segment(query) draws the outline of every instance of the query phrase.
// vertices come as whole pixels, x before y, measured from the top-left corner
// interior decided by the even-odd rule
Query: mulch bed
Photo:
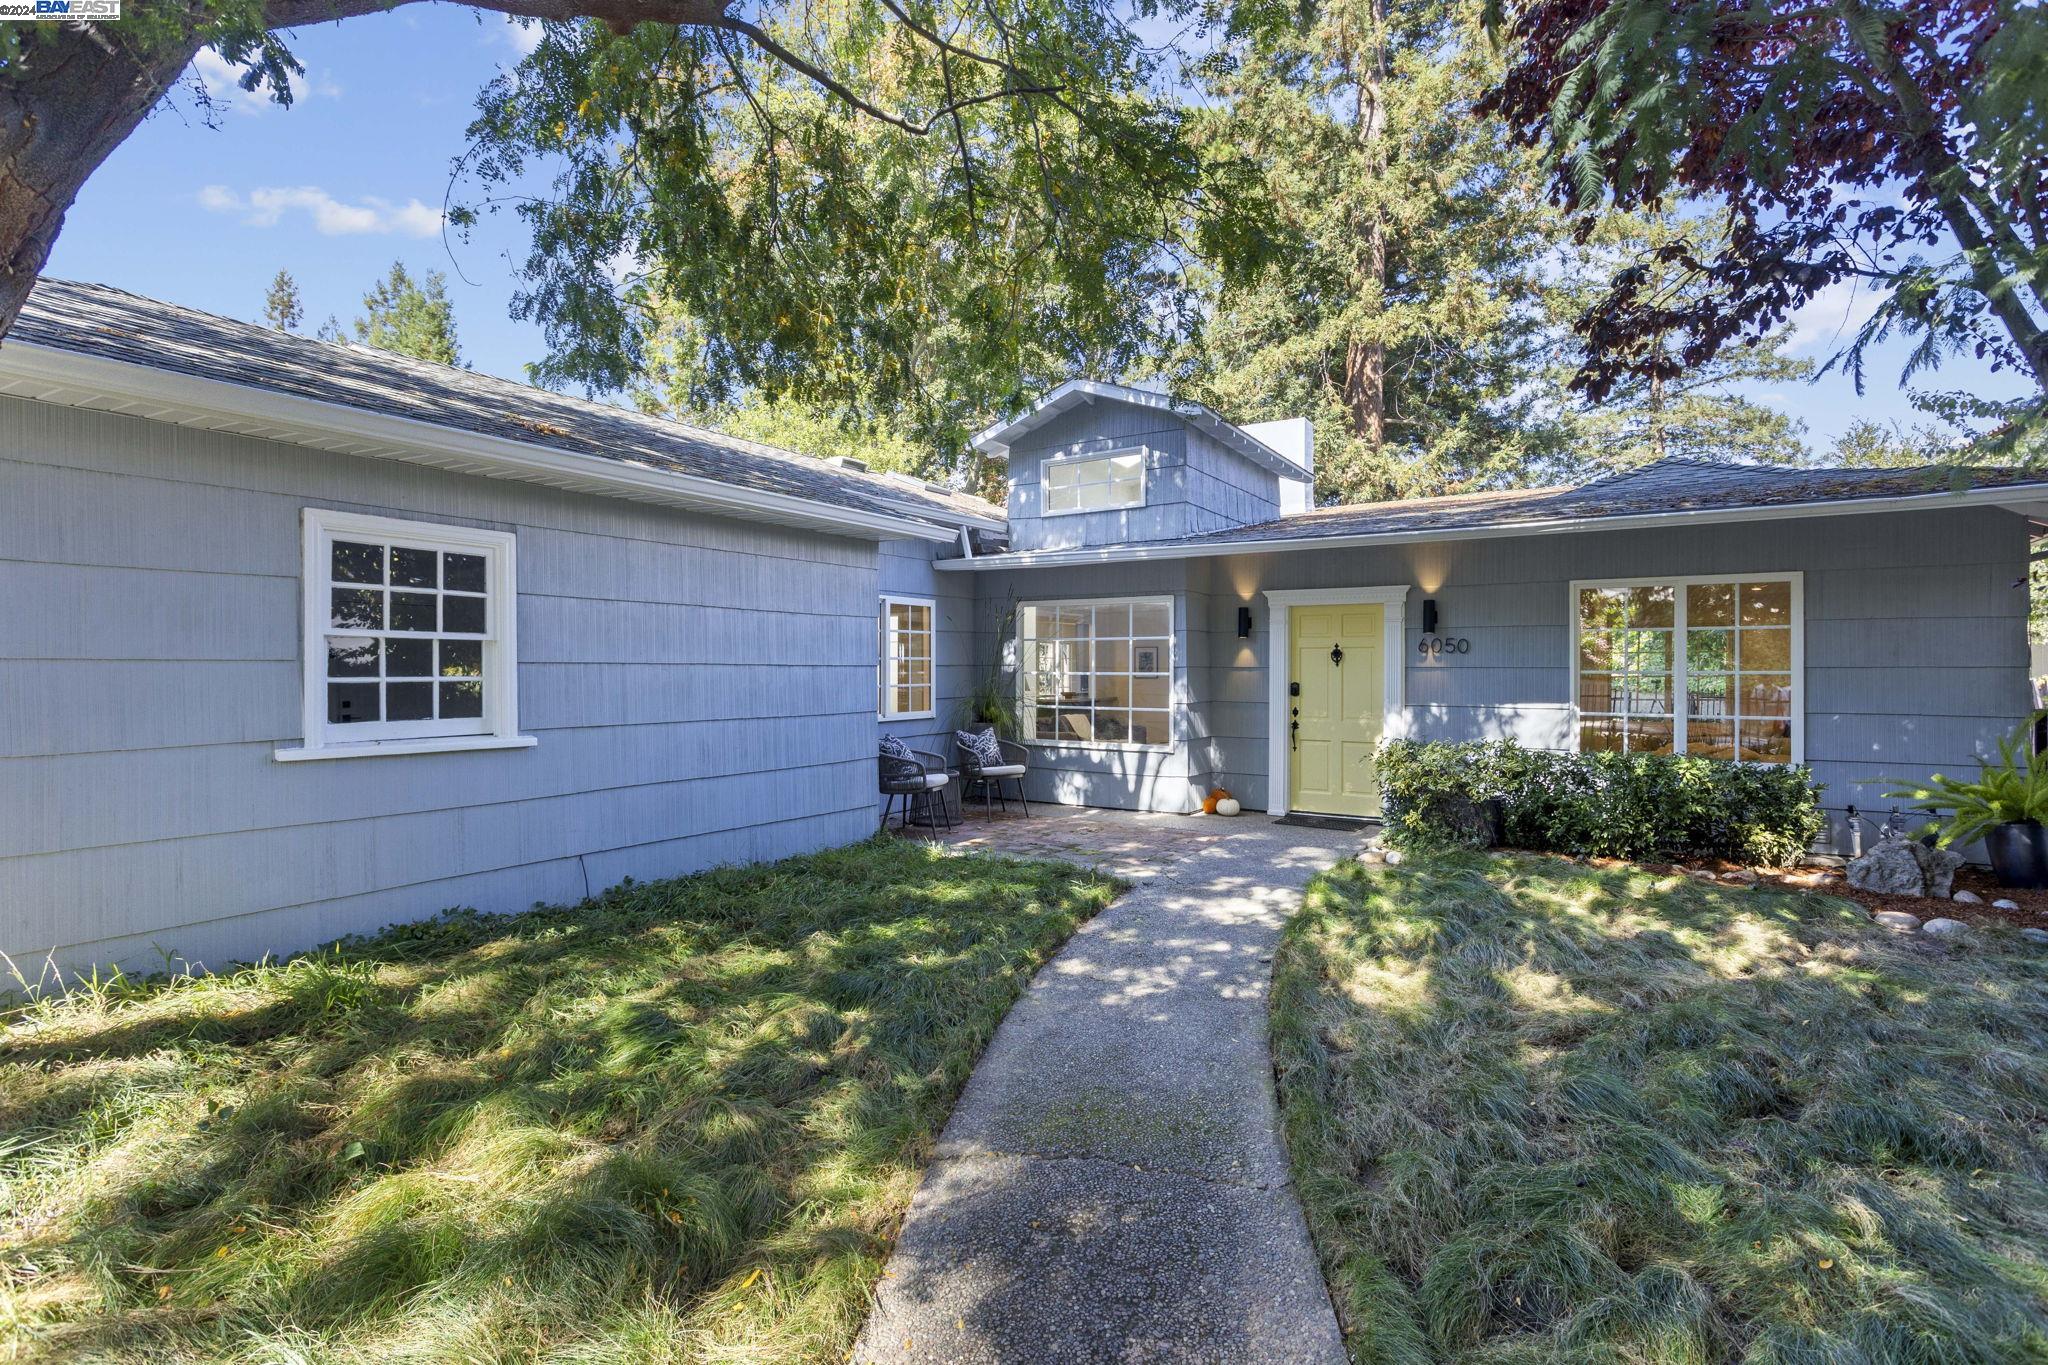
[[[1931,898],[1878,894],[1850,886],[1842,870],[1833,868],[1749,869],[1728,861],[1709,861],[1704,863],[1648,865],[1652,870],[1682,873],[1705,869],[1727,884],[1749,884],[1751,872],[1757,884],[1791,890],[1815,890],[1857,902],[1870,911],[1904,911],[1925,920],[1943,916],[1969,922],[2002,922],[2021,927],[2048,927],[2048,891],[2004,888],[1987,869],[1966,866],[1955,873],[1953,890],[1968,890],[1982,898],[1982,903],[1939,901]],[[2016,902],[2018,910],[1999,909],[1990,903],[1999,898]],[[1617,860],[1587,859],[1594,866],[1621,866]]]

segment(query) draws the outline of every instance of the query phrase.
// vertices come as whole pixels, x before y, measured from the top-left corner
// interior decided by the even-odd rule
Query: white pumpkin
[[[1216,807],[1216,814],[1223,816],[1237,816],[1241,810],[1241,803],[1233,797],[1227,797],[1218,801]]]

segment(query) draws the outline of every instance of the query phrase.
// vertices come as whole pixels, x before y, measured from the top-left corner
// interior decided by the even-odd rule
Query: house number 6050
[[[1470,640],[1463,638],[1449,638],[1438,636],[1430,636],[1420,640],[1418,644],[1418,653],[1435,657],[1450,654],[1464,655],[1470,652]]]

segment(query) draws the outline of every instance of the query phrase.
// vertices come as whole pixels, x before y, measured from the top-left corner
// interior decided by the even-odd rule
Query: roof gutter
[[[935,567],[951,573],[1220,557],[1224,556],[1637,529],[1720,524],[1895,511],[1924,510],[2025,502],[2027,491],[2048,492],[2048,479],[2042,482],[1965,490],[1734,508],[1699,509],[1605,517],[1564,518],[1492,526],[1431,528],[1345,535],[1280,537],[1225,542],[1140,544],[1080,550],[1030,551],[939,561]]]
[[[18,340],[0,345],[0,392],[65,406],[101,410],[275,440],[349,454],[437,466],[463,472],[872,539],[914,539],[938,543],[953,543],[955,530],[917,518],[842,507],[792,495],[757,490],[643,464],[581,454],[253,386],[200,377]]]

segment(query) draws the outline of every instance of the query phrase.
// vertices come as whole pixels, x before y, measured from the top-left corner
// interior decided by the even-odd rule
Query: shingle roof
[[[1776,507],[1921,495],[1959,489],[2048,484],[2048,475],[2024,469],[1968,468],[1931,465],[1901,469],[1797,469],[1675,457],[1579,485],[1501,491],[1322,508],[1259,523],[1189,537],[1170,544],[1226,546],[1246,542],[1505,528],[1519,525],[1673,513]]]
[[[37,283],[12,332],[11,340],[403,418],[575,455],[593,456],[868,513],[920,516],[955,525],[962,518],[1001,520],[1004,510],[971,495],[848,468],[696,427],[481,374],[352,345],[323,342],[154,300],[110,287],[45,278]]]

